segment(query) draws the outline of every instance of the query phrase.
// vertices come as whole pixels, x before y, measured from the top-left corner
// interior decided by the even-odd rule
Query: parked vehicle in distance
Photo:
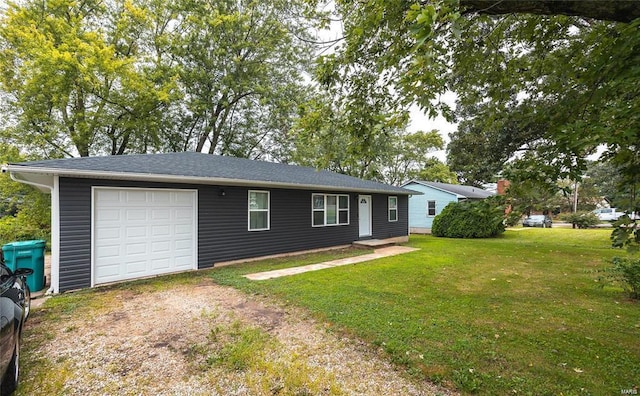
[[[600,208],[592,211],[598,218],[599,220],[604,221],[608,221],[612,222],[617,220],[624,215],[625,215],[625,211],[620,211],[615,208]],[[628,216],[633,220],[640,219],[640,213],[632,213]]]
[[[522,223],[523,227],[533,227],[552,228],[552,220],[549,216],[545,215],[529,215]]]
[[[33,269],[19,268],[13,271],[5,265],[3,257],[0,256],[0,380],[0,396],[11,395],[15,390],[18,384],[19,368],[20,341],[23,326],[30,312],[30,291],[25,278],[32,273]]]
[[[592,211],[598,218],[599,220],[604,221],[615,221],[625,213],[623,212],[617,211],[616,208],[600,208]]]

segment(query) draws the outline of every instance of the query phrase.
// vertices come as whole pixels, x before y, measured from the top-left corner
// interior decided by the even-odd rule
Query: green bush
[[[600,221],[596,215],[592,212],[578,211],[579,212],[565,214],[561,215],[561,219],[566,222],[571,223],[574,228],[584,229],[594,227],[600,223]]]
[[[25,221],[24,216],[19,215],[16,217],[10,216],[6,216],[0,219],[0,246],[15,241],[24,241],[34,239],[43,239],[47,241],[51,239],[49,228],[44,228],[39,225],[29,221]]]
[[[640,258],[634,257],[623,258],[619,257],[614,257],[611,262],[614,265],[599,272],[604,274],[598,279],[601,283],[601,285],[610,284],[621,287],[628,292],[631,298],[640,299]]]
[[[433,223],[431,231],[433,235],[438,237],[461,238],[481,238],[494,237],[504,232],[505,228],[504,223],[504,212],[503,207],[497,204],[491,199],[480,201],[466,201],[455,203],[451,203],[445,207],[441,213],[435,217]]]

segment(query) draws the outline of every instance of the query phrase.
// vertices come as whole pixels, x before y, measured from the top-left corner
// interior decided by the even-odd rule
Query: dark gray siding
[[[397,196],[398,200],[398,221],[393,222],[389,222],[388,217],[388,195],[382,195],[376,194],[372,196],[372,238],[377,239],[382,239],[408,235],[408,196]]]
[[[225,197],[218,197],[219,188],[201,185],[199,195],[199,268],[210,267],[216,262],[333,246],[350,243],[358,239],[358,224],[355,215],[357,208],[354,194],[350,194],[350,225],[319,227],[311,227],[311,196],[313,192],[331,193],[331,191],[312,191],[276,189],[263,189],[270,192],[270,231],[248,231],[247,219],[248,215],[247,210],[248,188],[236,187],[225,187]]]
[[[60,264],[59,285],[61,291],[86,287],[90,286],[91,280],[91,188],[82,183],[71,183],[70,180],[60,178]]]
[[[91,186],[154,188],[198,189],[198,268],[211,267],[217,262],[347,244],[358,239],[358,208],[357,194],[350,194],[350,225],[319,227],[311,227],[311,193],[334,193],[330,191],[314,191],[279,189],[263,189],[270,192],[270,231],[247,231],[248,188],[237,187],[119,181],[66,178],[60,178],[60,241],[61,245],[60,260],[60,291],[89,287],[91,282]],[[387,222],[387,195],[373,194],[372,199],[372,214],[373,238],[380,238],[407,235],[407,216],[408,196],[398,196],[399,216],[398,222]],[[224,197],[219,193],[222,188],[225,192]]]

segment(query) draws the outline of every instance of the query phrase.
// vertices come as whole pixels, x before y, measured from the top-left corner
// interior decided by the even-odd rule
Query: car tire
[[[19,345],[20,341],[18,340],[15,346],[14,352],[10,363],[0,386],[0,396],[8,396],[12,394],[15,390],[17,388],[19,371]]]

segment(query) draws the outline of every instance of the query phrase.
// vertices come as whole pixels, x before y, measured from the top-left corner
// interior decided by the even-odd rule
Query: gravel
[[[327,394],[355,395],[439,395],[452,393],[427,382],[418,382],[392,366],[380,351],[356,339],[347,338],[329,330],[325,324],[316,322],[303,311],[294,307],[279,305],[264,297],[247,295],[231,288],[220,286],[207,280],[195,285],[168,285],[165,290],[140,293],[130,290],[110,290],[110,305],[94,310],[86,309],[67,320],[37,320],[29,322],[24,342],[38,346],[30,352],[38,359],[65,366],[65,374],[61,392],[70,395],[102,395],[119,394],[142,395],[304,395]],[[263,335],[247,362],[237,369],[220,362],[225,353],[240,344],[240,336],[248,330]]]

